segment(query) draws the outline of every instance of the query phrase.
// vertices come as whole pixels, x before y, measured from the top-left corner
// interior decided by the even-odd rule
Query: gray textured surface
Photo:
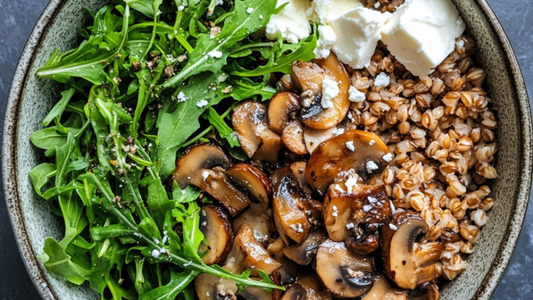
[[[36,0],[32,1],[24,0],[14,1],[0,0],[0,48],[0,114],[3,115],[6,95],[14,68],[18,57],[35,21],[46,4],[47,0]],[[533,2],[529,0],[515,0],[503,1],[489,0],[501,21],[509,36],[522,66],[530,94],[533,96],[533,55],[531,51],[533,44]],[[37,299],[38,297],[27,275],[18,253],[13,237],[3,201],[0,206],[0,261],[0,299]],[[517,249],[505,276],[493,299],[531,299],[533,275],[532,260],[533,255],[530,249],[533,245],[533,207],[530,207],[525,225]]]

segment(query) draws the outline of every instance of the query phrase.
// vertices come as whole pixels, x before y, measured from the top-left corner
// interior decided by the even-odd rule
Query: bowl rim
[[[33,29],[23,49],[14,73],[8,96],[5,113],[2,146],[2,174],[5,199],[10,220],[18,248],[27,271],[38,292],[43,299],[50,300],[61,300],[48,281],[37,255],[32,248],[24,221],[24,215],[19,201],[16,162],[17,162],[17,150],[18,116],[20,105],[20,100],[26,84],[28,73],[37,52],[46,36],[46,32],[56,19],[57,14],[68,0],[51,0],[46,6]],[[507,226],[510,230],[504,239],[490,269],[472,299],[479,300],[490,299],[505,272],[507,266],[516,246],[526,214],[529,198],[531,185],[533,162],[531,151],[533,145],[532,140],[532,126],[531,111],[526,87],[520,66],[512,46],[499,20],[486,0],[475,0],[485,15],[493,31],[497,35],[512,74],[513,87],[518,101],[521,133],[523,137],[521,151],[521,174],[516,202],[512,215]]]

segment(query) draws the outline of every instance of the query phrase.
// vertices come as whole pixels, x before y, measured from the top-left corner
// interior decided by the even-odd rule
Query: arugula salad
[[[64,220],[65,231],[63,239],[47,238],[40,259],[48,270],[78,285],[86,282],[104,299],[194,299],[194,289],[191,283],[196,276],[203,273],[234,281],[240,290],[246,287],[258,287],[266,290],[281,289],[260,269],[258,278],[250,278],[250,269],[236,275],[216,265],[207,266],[201,259],[203,252],[198,250],[205,238],[200,229],[200,204],[212,202],[211,198],[192,186],[183,189],[168,180],[175,167],[176,159],[187,146],[217,136],[221,145],[238,161],[246,158],[234,133],[227,123],[230,112],[243,99],[260,101],[271,98],[276,91],[269,74],[276,72],[289,73],[293,60],[312,60],[317,37],[313,35],[297,43],[289,44],[282,40],[266,41],[261,32],[276,10],[276,0],[171,0],[127,0],[115,1],[95,12],[86,10],[91,19],[89,26],[78,29],[81,44],[75,49],[60,53],[57,49],[45,65],[38,70],[36,76],[61,82],[57,95],[59,100],[41,123],[44,128],[30,135],[32,144],[45,151],[48,162],[35,166],[29,176],[37,194],[52,204],[54,213]]]

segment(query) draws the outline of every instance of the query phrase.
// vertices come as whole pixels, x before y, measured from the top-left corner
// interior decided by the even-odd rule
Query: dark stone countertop
[[[4,115],[7,95],[14,70],[23,47],[35,23],[48,1],[44,0],[0,0],[0,116]],[[504,27],[511,41],[520,63],[527,85],[528,90],[533,100],[533,1],[529,0],[488,0]],[[40,299],[28,275],[21,259],[14,239],[5,204],[2,190],[0,197],[0,299]],[[520,300],[533,299],[533,224],[533,206],[529,206],[527,217],[516,249],[505,275],[492,299],[511,299]],[[0,128],[4,125],[1,121]]]

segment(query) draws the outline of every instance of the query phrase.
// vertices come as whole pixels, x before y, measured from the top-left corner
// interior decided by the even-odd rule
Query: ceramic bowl
[[[75,47],[80,41],[76,35],[76,29],[82,27],[87,16],[82,11],[83,6],[95,11],[106,2],[102,0],[51,0],[38,21],[28,41],[18,64],[9,95],[5,120],[2,153],[2,168],[6,201],[15,235],[21,254],[31,278],[43,299],[96,299],[100,298],[87,285],[77,286],[49,273],[38,260],[46,237],[51,236],[60,240],[63,232],[62,221],[51,213],[51,207],[33,192],[27,173],[43,160],[42,152],[31,145],[29,139],[31,133],[41,128],[41,121],[57,99],[51,95],[58,86],[51,80],[38,79],[34,75],[37,69],[47,61],[54,49],[64,51]],[[475,247],[475,253],[468,258],[468,267],[456,280],[442,287],[442,299],[489,299],[503,275],[516,244],[525,216],[530,188],[532,163],[531,148],[531,122],[529,102],[523,78],[515,55],[501,25],[485,0],[455,0],[456,5],[467,24],[468,34],[474,38],[478,45],[477,63],[488,71],[487,85],[492,104],[497,112],[500,124],[497,134],[499,138],[499,149],[496,166],[499,176],[492,186],[494,206],[488,215],[490,220],[481,232],[481,236]]]

